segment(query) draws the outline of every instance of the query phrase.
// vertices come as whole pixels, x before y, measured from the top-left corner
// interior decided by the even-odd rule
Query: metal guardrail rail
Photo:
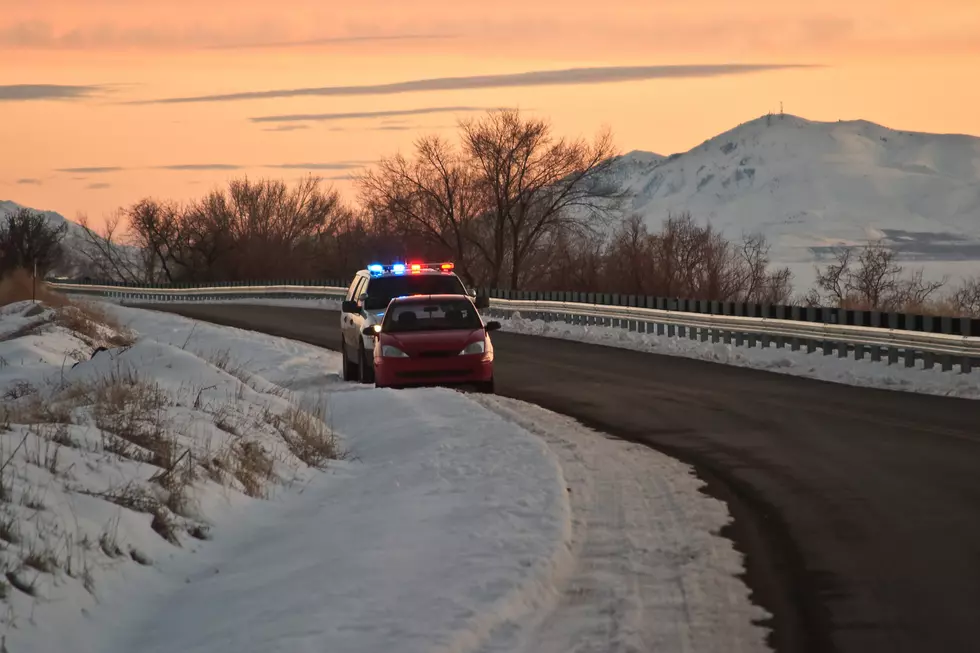
[[[489,315],[505,316],[519,313],[524,317],[582,325],[598,325],[622,328],[635,332],[752,347],[786,347],[842,357],[852,356],[857,360],[868,359],[913,367],[921,360],[925,368],[932,368],[938,364],[942,370],[969,373],[980,364],[980,337],[889,328],[762,317],[754,317],[565,301],[490,298]],[[348,288],[338,286],[274,285],[241,285],[180,288],[143,288],[114,285],[88,285],[72,283],[48,283],[51,288],[67,293],[128,300],[176,302],[245,299],[343,299]]]

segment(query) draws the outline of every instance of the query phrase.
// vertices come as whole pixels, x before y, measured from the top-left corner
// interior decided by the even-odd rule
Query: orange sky
[[[148,195],[187,200],[239,174],[293,178],[315,171],[350,193],[346,174],[378,156],[409,148],[419,132],[439,130],[451,134],[457,119],[489,107],[512,106],[551,118],[559,134],[590,135],[605,125],[612,128],[620,150],[644,149],[667,154],[687,149],[714,135],[784,104],[786,112],[817,120],[862,118],[908,130],[980,134],[980,3],[975,0],[847,0],[792,4],[783,0],[627,0],[494,0],[361,0],[347,5],[327,0],[0,0],[0,198],[73,216],[82,211],[96,223],[113,210]],[[559,75],[560,85],[513,77],[521,73],[602,68]],[[267,96],[160,103],[156,100],[246,93],[277,90]],[[393,114],[311,120],[274,119],[281,115]],[[647,69],[623,81],[627,66]],[[685,70],[649,69],[659,66],[688,66]],[[736,67],[749,64],[764,67],[751,72]],[[333,89],[296,94],[296,89]],[[407,88],[383,87],[407,81]],[[500,76],[491,84],[480,76]]]

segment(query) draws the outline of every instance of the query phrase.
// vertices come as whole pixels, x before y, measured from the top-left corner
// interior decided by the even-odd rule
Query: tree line
[[[149,197],[121,209],[97,230],[82,217],[83,237],[69,253],[61,246],[64,230],[44,236],[22,215],[0,227],[0,269],[26,265],[33,255],[45,270],[67,253],[83,261],[90,277],[138,283],[345,279],[370,261],[403,259],[452,260],[468,286],[504,289],[597,291],[726,301],[825,304],[887,308],[934,305],[944,284],[926,282],[920,273],[905,273],[891,250],[879,244],[839,250],[836,260],[819,272],[817,288],[794,297],[790,270],[771,266],[768,243],[760,234],[748,234],[734,242],[688,213],[667,216],[659,230],[651,231],[641,218],[626,211],[629,195],[610,170],[617,154],[608,130],[591,139],[558,137],[547,120],[523,116],[516,110],[498,110],[460,123],[457,143],[438,136],[422,136],[409,153],[386,157],[354,179],[357,203],[346,203],[337,191],[311,176],[290,187],[283,180],[239,178],[187,204]],[[980,282],[974,280],[942,298],[945,309],[980,312]],[[43,257],[22,247],[26,239],[49,244],[50,252]]]

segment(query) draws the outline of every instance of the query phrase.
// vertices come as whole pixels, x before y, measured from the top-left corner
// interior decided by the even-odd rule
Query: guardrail
[[[498,316],[519,314],[534,319],[623,328],[635,332],[752,347],[788,347],[795,351],[802,350],[861,360],[865,358],[913,367],[921,360],[925,368],[932,368],[938,364],[942,370],[969,373],[980,363],[980,337],[951,333],[952,321],[948,318],[939,318],[943,333],[862,325],[809,321],[801,318],[808,309],[792,306],[792,319],[671,310],[632,305],[628,306],[538,299],[502,299],[491,296],[488,314]],[[114,285],[89,285],[69,283],[49,283],[50,287],[67,293],[129,300],[174,302],[264,298],[271,299],[343,299],[347,289],[340,286],[271,285],[241,285],[176,288],[143,288]]]

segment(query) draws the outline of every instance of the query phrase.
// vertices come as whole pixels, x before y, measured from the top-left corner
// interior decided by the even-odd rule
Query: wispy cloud
[[[59,172],[83,174],[94,174],[118,172],[125,169],[121,167],[111,166],[103,166],[101,167],[86,167],[64,168],[56,170]]]
[[[0,85],[0,101],[26,101],[49,100],[67,100],[84,98],[96,95],[105,89],[101,86],[91,85],[19,84],[14,85]]]
[[[41,179],[31,178],[23,178],[16,180],[16,183],[22,185],[41,185],[42,183]]]
[[[292,131],[309,129],[309,125],[305,124],[284,124],[269,128],[265,128],[261,131],[272,132],[287,132]]]
[[[102,182],[98,183],[94,183],[90,184],[84,188],[92,190],[103,189],[111,188],[111,184]]]
[[[238,170],[243,168],[243,166],[234,164],[208,163],[203,164],[177,164],[157,166],[153,169],[177,171],[196,171],[219,170]]]
[[[58,172],[83,173],[106,173],[127,170],[193,171],[232,171],[264,168],[269,169],[339,170],[352,170],[374,162],[368,161],[346,160],[347,161],[323,162],[312,162],[265,164],[198,163],[184,163],[132,168],[125,168],[116,166],[67,168],[58,169]],[[84,180],[82,176],[73,179]]]
[[[264,166],[268,168],[285,169],[324,170],[348,170],[360,168],[367,162],[331,162],[329,163],[293,163],[275,164]]]
[[[346,120],[389,118],[400,116],[415,116],[432,114],[482,112],[497,109],[496,107],[456,106],[435,106],[410,109],[377,111],[307,114],[290,114],[253,117],[249,120],[256,123],[283,122],[341,121]]]
[[[282,25],[270,25],[266,18],[259,22],[231,27],[200,25],[188,28],[167,27],[153,24],[139,25],[121,25],[108,22],[58,29],[52,23],[39,20],[25,21],[0,25],[0,47],[65,50],[126,49],[164,49],[183,48],[206,49],[247,49],[358,45],[385,42],[405,42],[443,40],[457,38],[455,33],[369,33],[334,35],[311,32],[291,38],[283,34]],[[279,33],[280,38],[269,38],[269,33]]]
[[[679,65],[579,68],[563,70],[535,71],[521,73],[424,79],[385,84],[300,88],[167,98],[127,102],[131,104],[169,104],[237,101],[279,98],[326,96],[387,95],[401,93],[563,85],[583,85],[646,80],[662,78],[687,78],[735,75],[794,68],[811,67],[803,64],[706,64],[702,65]]]
[[[389,34],[385,35],[361,35],[319,38],[302,40],[270,41],[261,41],[225,44],[209,46],[209,49],[253,49],[307,47],[314,46],[386,42],[387,41],[421,41],[442,40],[458,38],[458,34]]]

